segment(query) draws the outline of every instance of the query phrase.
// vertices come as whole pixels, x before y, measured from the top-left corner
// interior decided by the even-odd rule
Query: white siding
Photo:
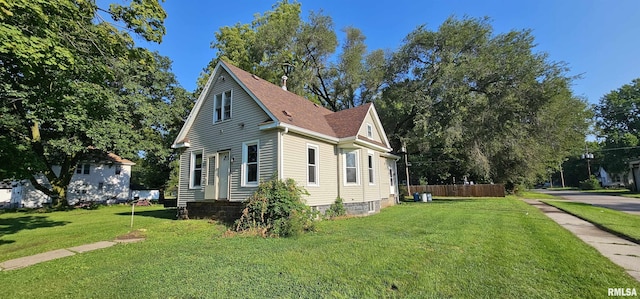
[[[312,206],[321,205],[327,205],[333,203],[336,199],[338,195],[338,183],[337,176],[338,168],[336,150],[336,146],[319,140],[312,139],[293,133],[289,133],[283,135],[283,150],[286,152],[282,155],[283,161],[282,177],[295,179],[299,186],[303,187],[311,194],[305,198],[308,205]],[[307,181],[307,145],[312,145],[317,147],[318,151],[318,159],[317,163],[318,171],[318,185],[309,185]]]
[[[80,200],[89,201],[104,201],[114,199],[125,201],[129,199],[130,194],[131,165],[120,165],[121,173],[116,175],[117,164],[90,164],[90,174],[79,173],[74,173],[67,190],[67,201],[72,205],[76,203]]]
[[[229,150],[232,162],[230,166],[230,201],[242,201],[249,197],[256,189],[256,187],[241,187],[242,142],[259,140],[260,180],[269,180],[277,169],[277,130],[260,131],[258,125],[268,120],[268,116],[242,88],[231,77],[228,73],[221,69],[221,73],[211,84],[210,91],[202,105],[187,136],[191,147],[187,149],[182,153],[180,161],[180,179],[178,197],[178,206],[185,206],[187,201],[204,200],[204,188],[189,189],[189,159],[190,151],[197,150],[204,150],[204,157],[223,151]],[[213,101],[215,95],[232,90],[231,119],[214,123],[213,119],[214,105]],[[203,167],[203,179],[208,168],[206,158]],[[219,76],[224,76],[226,80],[220,80]]]
[[[366,115],[366,116],[360,128],[359,127],[358,135],[362,136],[367,137],[367,126],[369,123],[372,127],[372,131],[373,137],[372,139],[384,144],[384,141],[379,130],[380,129],[376,127],[376,121],[374,121],[374,118],[371,111]]]

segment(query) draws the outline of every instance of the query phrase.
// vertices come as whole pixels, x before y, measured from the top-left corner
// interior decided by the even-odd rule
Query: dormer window
[[[214,95],[214,123],[223,121],[231,118],[231,113],[232,91],[230,90],[225,92]]]

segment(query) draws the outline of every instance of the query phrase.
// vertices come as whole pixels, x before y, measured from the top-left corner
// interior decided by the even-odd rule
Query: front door
[[[218,168],[218,200],[228,200],[229,196],[229,181],[230,159],[229,152],[221,152],[218,156],[219,165]]]
[[[212,155],[207,157],[207,162],[206,183],[204,191],[205,191],[205,200],[211,200],[216,199],[216,171],[215,173],[217,165],[216,160],[216,156]]]

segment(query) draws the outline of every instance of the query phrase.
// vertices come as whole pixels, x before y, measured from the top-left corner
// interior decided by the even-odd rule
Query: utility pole
[[[590,178],[592,174],[591,171],[590,164],[590,160],[594,158],[594,155],[591,153],[589,153],[587,144],[585,144],[585,152],[581,157],[582,159],[586,159],[587,163],[588,173],[589,177],[587,178]]]
[[[409,196],[411,196],[410,185],[409,172],[409,168],[408,155],[406,147],[406,143],[403,143],[401,150],[404,154],[405,164],[406,178],[407,190],[409,194]]]
[[[560,170],[561,178],[562,188],[565,188],[565,182],[564,177],[562,164],[560,164]]]

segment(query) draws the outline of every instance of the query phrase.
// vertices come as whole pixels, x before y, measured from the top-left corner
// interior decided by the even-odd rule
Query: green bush
[[[591,175],[588,180],[580,181],[580,182],[579,186],[581,190],[596,190],[601,189],[601,187],[600,183],[597,178],[593,175]]]
[[[235,230],[239,232],[252,232],[264,236],[274,236],[289,237],[296,236],[304,232],[314,229],[313,214],[309,206],[305,205],[302,195],[308,194],[306,190],[297,186],[294,180],[290,179],[285,180],[273,179],[272,180],[260,183],[257,190],[246,202],[240,219],[235,222]]]
[[[325,217],[329,219],[346,215],[346,210],[343,203],[343,199],[339,197],[337,197],[335,201],[329,208],[325,213]]]

